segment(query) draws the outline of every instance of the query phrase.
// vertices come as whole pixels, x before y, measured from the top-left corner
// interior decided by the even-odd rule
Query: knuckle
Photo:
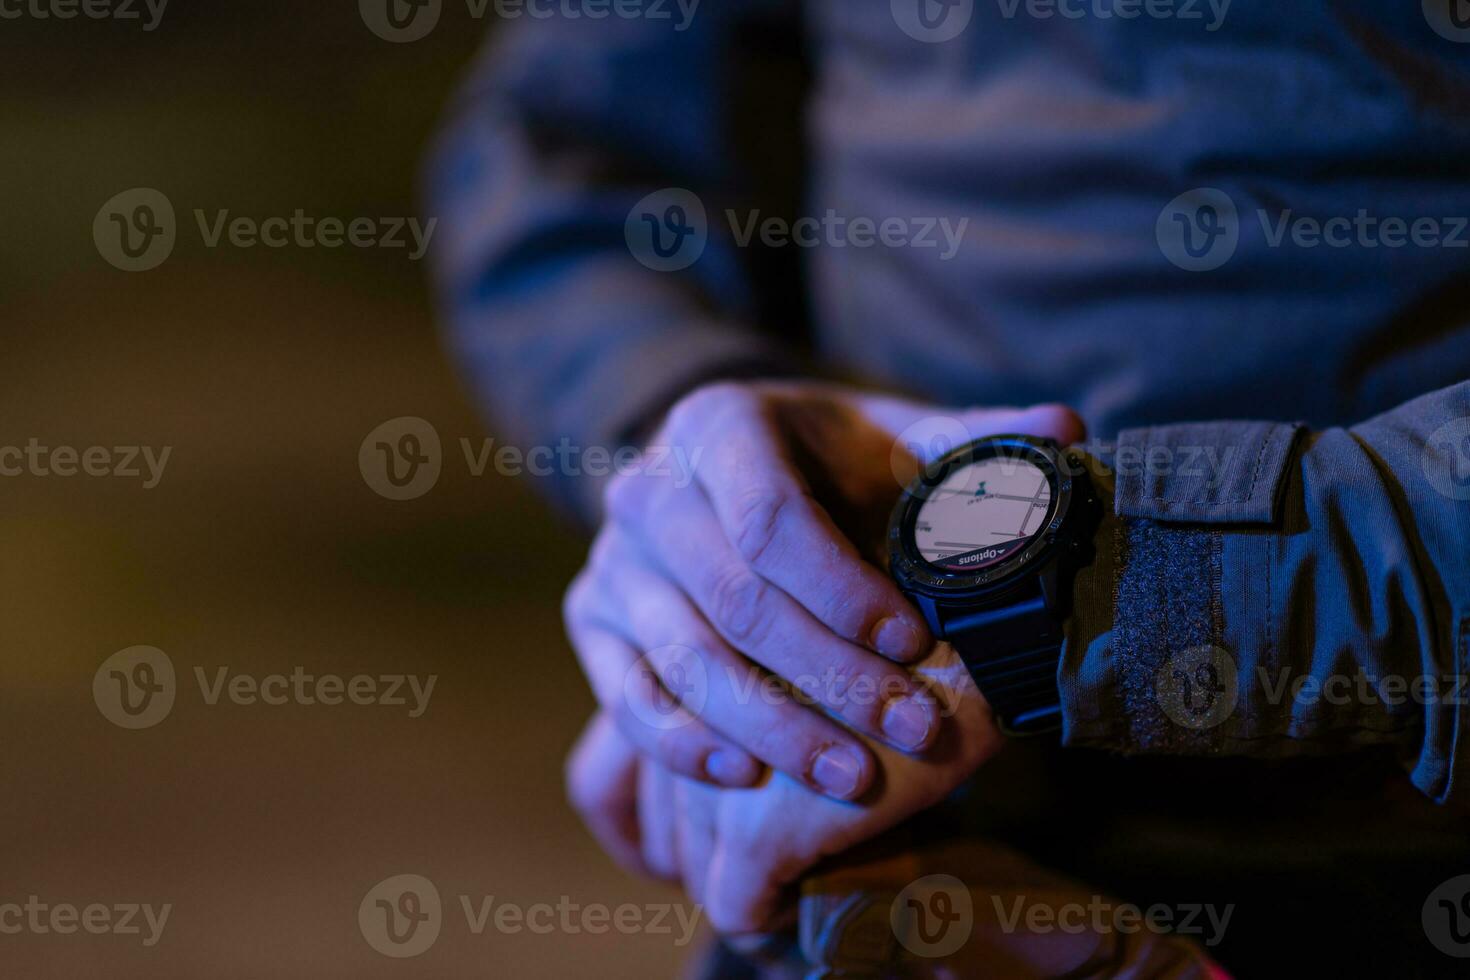
[[[805,709],[791,704],[786,704],[776,722],[751,733],[750,751],[767,764],[804,781],[810,759],[831,739],[823,738],[817,727],[816,716]]]
[[[851,726],[870,731],[879,731],[884,705],[881,692],[883,685],[859,664],[840,660],[822,680],[822,688],[816,695],[824,704]]]
[[[612,563],[619,551],[619,535],[615,534],[611,526],[605,526],[593,541],[588,553],[587,568],[589,572],[593,569],[603,569]]]
[[[749,564],[756,565],[765,559],[779,536],[785,519],[796,498],[792,494],[775,492],[763,488],[745,492],[735,503],[735,544],[738,552]]]
[[[733,567],[716,575],[710,589],[711,617],[716,627],[735,643],[756,643],[763,636],[768,623],[768,602],[769,588],[765,582],[743,567]]]
[[[701,429],[716,417],[728,411],[746,408],[754,402],[754,396],[747,385],[732,381],[716,381],[699,386],[678,401],[669,412],[667,426],[668,432],[676,437],[686,436]]]
[[[652,752],[657,759],[673,771],[686,776],[703,777],[702,760],[707,751],[703,738],[691,726],[663,731],[654,742]]]
[[[608,801],[598,782],[587,777],[582,763],[577,754],[573,753],[566,761],[564,768],[564,788],[567,800],[574,810],[585,817],[599,813],[606,809]]]
[[[752,930],[750,913],[741,904],[727,900],[711,901],[706,908],[706,915],[711,928],[718,934],[727,936],[740,934]]]
[[[572,580],[563,597],[562,610],[564,622],[568,624],[579,622],[585,619],[589,614],[592,601],[592,585],[590,573],[584,568]]]
[[[835,588],[821,600],[820,608],[816,612],[819,619],[838,635],[851,641],[860,642],[864,640],[871,623],[877,619],[872,602],[862,589],[848,585]]]
[[[647,483],[635,473],[621,473],[611,478],[604,488],[603,495],[604,510],[608,518],[620,524],[626,525],[637,522],[647,491]]]

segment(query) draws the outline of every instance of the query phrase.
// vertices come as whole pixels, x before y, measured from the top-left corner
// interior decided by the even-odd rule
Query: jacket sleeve
[[[1141,753],[1283,756],[1384,744],[1399,748],[1415,786],[1441,803],[1451,798],[1467,753],[1465,684],[1470,662],[1470,381],[1429,394],[1352,428],[1309,431],[1297,425],[1254,422],[1193,423],[1124,431],[1112,452],[1112,506],[1098,533],[1098,559],[1080,577],[1061,675],[1067,743]]]
[[[452,345],[477,398],[488,407],[504,440],[534,446],[616,451],[658,410],[698,382],[724,376],[793,371],[785,348],[752,329],[752,297],[730,236],[718,219],[726,195],[739,184],[727,132],[731,47],[739,17],[776,17],[785,5],[766,0],[704,7],[685,21],[680,4],[667,4],[668,18],[522,19],[504,25],[453,104],[430,161],[426,192],[429,209],[440,218],[433,259],[436,290]],[[673,271],[655,255],[643,263],[630,232],[665,221],[670,205],[684,206],[674,227],[704,227],[709,242],[693,265]],[[595,481],[574,479],[571,469],[549,484],[558,501],[591,518],[597,509]],[[709,213],[702,223],[690,198]],[[632,213],[646,199],[647,219]]]

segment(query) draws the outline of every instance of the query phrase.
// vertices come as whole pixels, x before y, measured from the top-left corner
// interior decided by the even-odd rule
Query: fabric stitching
[[[1166,504],[1176,506],[1215,505],[1247,505],[1254,501],[1256,494],[1256,488],[1267,451],[1278,441],[1282,425],[1272,426],[1270,434],[1263,438],[1261,448],[1253,470],[1251,481],[1246,495],[1237,499],[1229,499],[1223,500],[1200,496],[1182,500],[1167,495],[1139,496],[1134,500]],[[1145,434],[1152,434],[1153,428],[1143,430]]]

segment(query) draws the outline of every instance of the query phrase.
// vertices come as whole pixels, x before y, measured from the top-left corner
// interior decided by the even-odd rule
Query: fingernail
[[[822,751],[813,762],[811,777],[826,793],[847,800],[857,793],[863,763],[855,751],[845,746],[833,746]]]
[[[916,657],[922,652],[919,632],[901,619],[894,617],[889,617],[880,621],[875,627],[872,634],[875,649],[886,657],[897,660],[908,660]]]
[[[929,741],[934,727],[934,718],[929,706],[915,698],[907,698],[889,703],[882,717],[882,728],[885,734],[894,745],[912,751],[924,748]]]
[[[705,771],[711,779],[722,785],[732,787],[744,787],[750,785],[757,774],[755,761],[750,756],[724,749],[716,749],[705,760]]]

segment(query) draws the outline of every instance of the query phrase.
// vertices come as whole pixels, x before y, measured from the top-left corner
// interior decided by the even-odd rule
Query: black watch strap
[[[1060,729],[1062,718],[1057,676],[1064,635],[1062,623],[1040,595],[1013,605],[957,614],[944,620],[944,636],[958,652],[1007,735],[1035,735]]]

